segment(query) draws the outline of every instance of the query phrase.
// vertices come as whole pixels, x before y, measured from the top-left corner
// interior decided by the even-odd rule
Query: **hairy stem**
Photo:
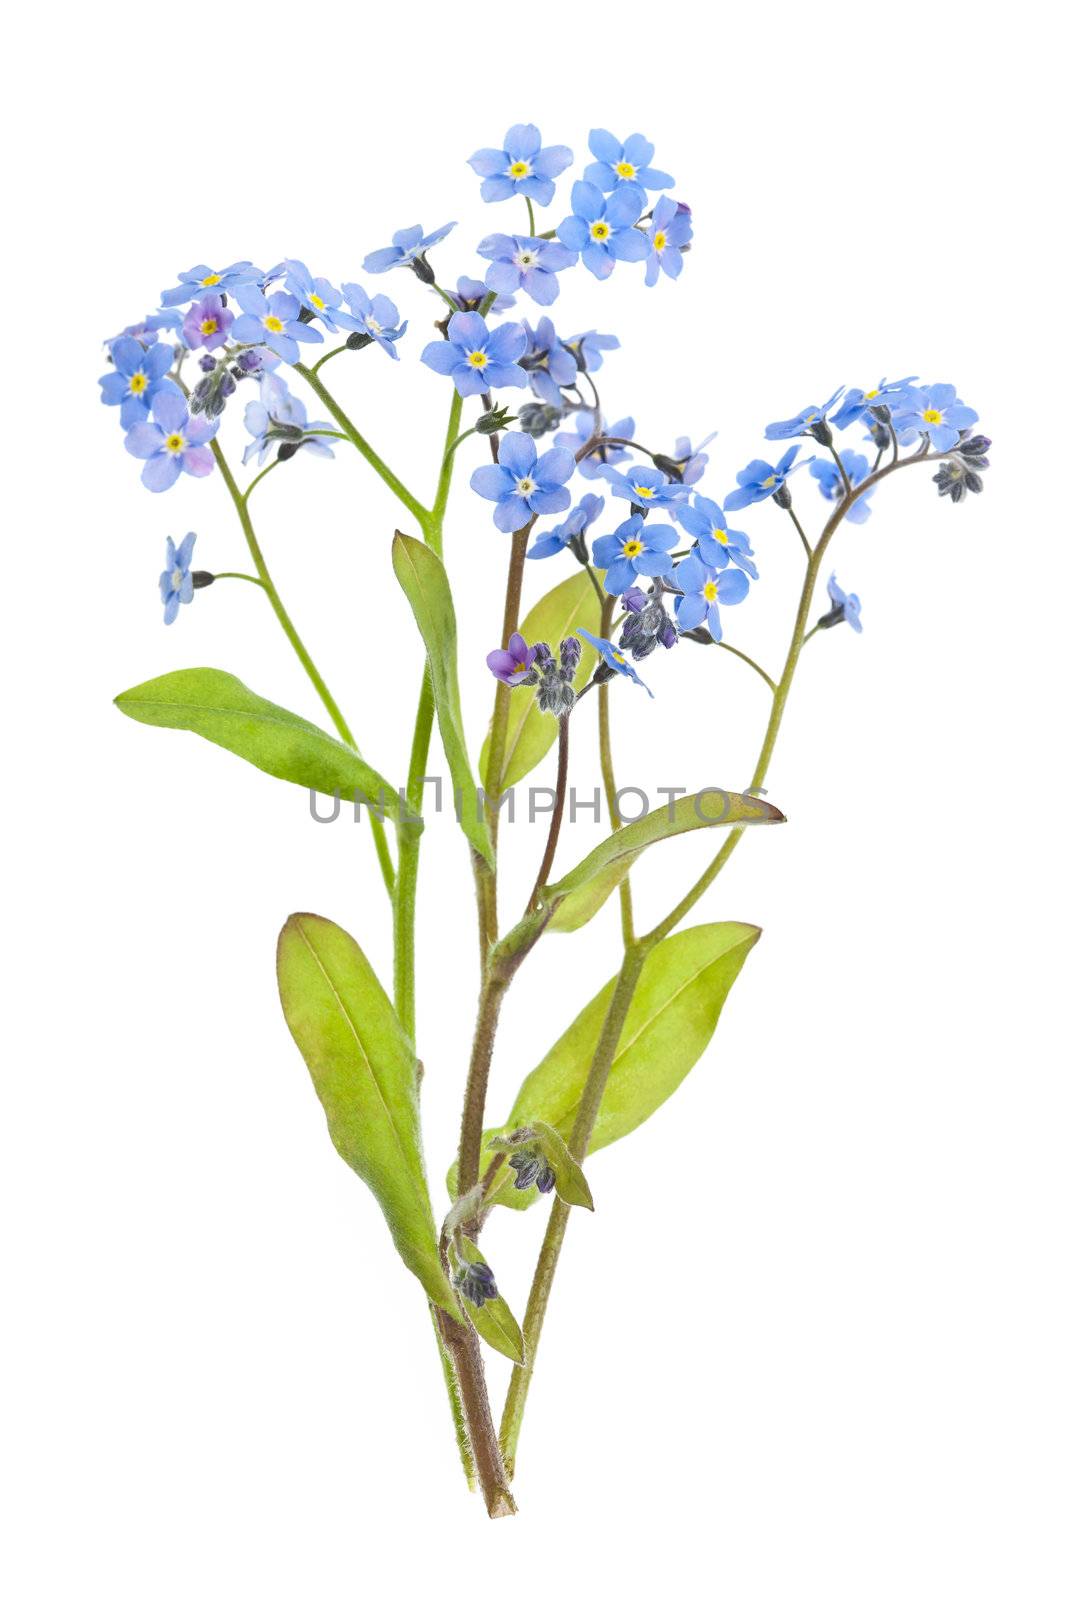
[[[617,790],[612,755],[609,697],[609,683],[598,685],[598,717],[600,764],[603,786],[606,794],[612,832],[618,832],[622,824],[617,802]],[[634,938],[634,916],[630,876],[626,873],[619,886],[619,899],[623,942],[627,950]],[[604,638],[608,636],[613,607],[613,597],[604,597],[600,630]]]
[[[526,908],[526,914],[535,910],[541,891],[549,880],[561,828],[566,796],[569,752],[569,715],[559,716],[558,739],[558,760],[554,806],[550,822],[545,849]]]

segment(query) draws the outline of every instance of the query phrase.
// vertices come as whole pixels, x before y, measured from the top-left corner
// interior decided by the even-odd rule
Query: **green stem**
[[[261,579],[249,574],[237,572],[222,572],[213,574],[214,581],[218,581],[224,579],[235,579],[245,581],[253,584],[263,589],[264,585]]]
[[[217,440],[213,439],[210,446],[223,480],[233,501],[259,581],[281,626],[342,740],[354,750],[359,750],[356,741],[338,705],[304,644],[275,587],[258,542],[248,509],[247,498],[240,491]],[[389,894],[394,892],[394,869],[381,820],[370,810],[374,843],[383,879]]]
[[[426,528],[429,517],[428,511],[412,494],[372,447],[335,400],[318,375],[317,371],[297,362],[294,369],[303,376],[339,425],[343,432],[397,497],[407,508],[422,528]]]
[[[723,640],[716,641],[719,647],[736,656],[750,666],[764,681],[771,691],[776,691],[776,686],[775,682],[755,660],[743,651]]]

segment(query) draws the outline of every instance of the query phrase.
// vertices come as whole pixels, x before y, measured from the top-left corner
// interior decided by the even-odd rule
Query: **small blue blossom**
[[[491,262],[487,275],[487,283],[492,290],[509,293],[521,287],[538,305],[547,306],[557,298],[560,288],[556,273],[576,265],[577,255],[558,242],[525,236],[515,236],[499,233],[486,237],[478,247],[478,254]]]
[[[717,503],[701,495],[697,495],[693,504],[681,504],[676,509],[676,517],[684,529],[697,540],[700,557],[707,566],[720,569],[732,562],[754,579],[759,576],[753,560],[753,551],[747,534],[727,528],[725,514]]]
[[[596,372],[603,366],[603,352],[620,348],[620,340],[615,335],[604,335],[592,330],[565,338],[565,346],[574,351],[581,370]]]
[[[392,244],[366,256],[363,263],[364,270],[373,273],[380,273],[395,267],[408,267],[422,260],[425,252],[448,235],[457,224],[451,222],[425,236],[420,224],[397,231],[392,237]]]
[[[819,622],[822,627],[833,626],[842,621],[846,621],[856,633],[862,633],[861,613],[861,603],[857,595],[844,593],[837,582],[835,574],[831,574],[827,584],[827,591],[831,604],[831,611]]]
[[[680,482],[688,489],[695,485],[703,476],[710,459],[704,448],[718,435],[713,431],[693,448],[690,439],[686,436],[678,437],[672,459],[680,475]],[[670,515],[676,520],[680,521],[680,513],[687,500],[679,499],[669,507]]]
[[[835,392],[822,406],[807,406],[794,417],[785,421],[770,423],[765,430],[765,438],[772,440],[782,440],[806,435],[813,429],[816,423],[824,423],[827,413],[839,398],[843,391],[843,384]]]
[[[481,179],[481,197],[488,202],[504,201],[520,193],[541,206],[550,204],[554,194],[554,181],[573,161],[573,152],[564,145],[542,147],[540,130],[532,124],[516,124],[506,132],[502,149],[483,148],[470,157],[468,163]]]
[[[235,320],[232,330],[232,337],[242,344],[265,345],[284,362],[296,364],[300,357],[298,343],[323,343],[323,333],[300,320],[300,304],[295,296],[285,291],[277,291],[268,296],[255,285],[245,284],[236,288],[235,297],[244,313]]]
[[[455,290],[449,296],[459,311],[477,311],[489,292],[489,288],[486,282],[462,275],[458,280]],[[491,304],[488,314],[498,314],[516,304],[515,296],[499,292]]]
[[[260,377],[260,399],[246,404],[244,416],[245,427],[253,437],[243,452],[243,466],[255,457],[261,465],[274,444],[300,447],[315,455],[333,457],[333,451],[327,439],[316,435],[337,431],[326,421],[308,422],[305,404],[290,392],[285,380],[271,372]]]
[[[526,320],[524,326],[526,337],[526,349],[519,362],[527,374],[529,386],[539,399],[558,410],[563,410],[565,403],[561,388],[574,388],[579,368],[576,355],[558,336],[551,320],[543,316],[534,330]]]
[[[630,588],[637,577],[668,576],[673,570],[672,551],[679,539],[676,529],[668,525],[650,524],[638,513],[634,513],[611,534],[604,535],[593,542],[592,553],[594,563],[605,571],[604,587],[609,594],[620,595]]]
[[[649,237],[635,225],[643,209],[646,197],[629,185],[605,198],[596,185],[581,179],[572,186],[573,214],[563,220],[557,230],[560,241],[569,249],[578,253],[588,269],[599,279],[608,278],[618,260],[633,262],[645,259],[651,248]]]
[[[180,392],[169,376],[175,350],[167,343],[155,343],[146,348],[134,336],[122,335],[112,341],[110,350],[114,369],[99,379],[102,404],[120,407],[119,419],[124,430],[148,419],[151,402],[157,393],[167,390],[178,396]]]
[[[894,425],[902,443],[909,444],[921,436],[927,436],[933,449],[939,452],[948,451],[958,443],[961,430],[967,430],[979,421],[978,413],[957,399],[955,385],[939,383],[909,391],[904,409],[898,409],[894,417]]]
[[[353,315],[350,319],[356,332],[372,339],[394,359],[399,359],[395,344],[406,333],[408,321],[399,323],[399,310],[388,296],[380,294],[370,297],[362,287],[355,283],[344,283],[341,290]]]
[[[737,510],[744,506],[761,501],[781,489],[789,475],[815,458],[809,457],[799,462],[795,461],[800,447],[794,444],[775,466],[761,459],[752,460],[737,476],[738,489],[732,491],[725,499],[724,506],[727,511]]]
[[[840,471],[833,462],[821,458],[811,463],[810,473],[818,482],[823,497],[831,501],[838,501],[844,496],[844,485]],[[845,449],[839,455],[853,488],[863,482],[870,474],[871,467],[867,457],[856,451]],[[858,498],[845,513],[845,520],[857,524],[866,522],[872,509],[868,503],[873,493],[870,489]]]
[[[622,653],[615,646],[612,641],[595,636],[581,626],[575,630],[595,649],[602,659],[603,664],[614,672],[627,677],[635,683],[645,688],[649,696],[653,698],[653,693],[638,675]]]
[[[612,494],[630,500],[632,504],[647,509],[655,506],[666,507],[688,493],[687,486],[673,479],[657,468],[635,465],[623,472],[613,466],[601,468],[599,475],[611,484]]]
[[[683,249],[693,237],[690,210],[667,196],[661,196],[653,208],[649,230],[650,252],[647,262],[645,279],[647,286],[654,286],[661,272],[676,280],[683,268]]]
[[[230,293],[240,285],[254,283],[260,278],[260,272],[248,261],[241,261],[224,268],[213,268],[202,263],[179,275],[179,284],[161,294],[161,305],[166,308],[183,305],[206,292]]]
[[[578,469],[582,476],[591,479],[602,477],[602,468],[633,459],[630,454],[623,446],[597,446],[578,462]],[[591,440],[596,420],[595,413],[587,410],[580,410],[573,414],[575,433],[559,433],[558,440],[559,444],[573,449],[575,455]],[[636,424],[631,416],[620,419],[602,430],[607,438],[633,439]]]
[[[438,373],[452,377],[459,394],[465,396],[505,387],[526,387],[526,374],[517,363],[526,346],[525,329],[519,323],[505,323],[490,331],[485,320],[478,312],[454,313],[449,320],[447,339],[432,341],[425,348],[420,359]]]
[[[642,209],[648,189],[663,189],[671,187],[675,180],[668,174],[650,166],[655,146],[641,134],[633,133],[622,143],[605,129],[593,129],[589,137],[589,149],[596,160],[585,168],[584,179],[604,192],[627,191],[638,195]]]
[[[110,355],[112,347],[120,337],[132,337],[145,347],[156,344],[161,331],[179,332],[182,328],[183,314],[176,309],[155,312],[147,316],[138,323],[127,326],[117,335],[104,341]]]
[[[151,404],[152,421],[135,423],[126,434],[124,442],[128,452],[145,463],[141,476],[142,483],[152,492],[161,492],[171,487],[183,472],[196,477],[203,477],[212,471],[215,462],[207,444],[218,430],[218,418],[210,421],[202,415],[190,416],[184,397],[173,386],[156,391]]]
[[[572,475],[575,464],[572,452],[554,446],[538,457],[536,447],[529,434],[509,432],[500,440],[498,464],[476,468],[470,479],[471,487],[484,498],[495,502],[494,523],[503,532],[517,531],[536,516],[564,510],[568,507],[570,496],[564,485]]]
[[[877,386],[865,392],[858,388],[852,388],[847,391],[839,409],[830,419],[832,424],[842,430],[856,421],[865,420],[874,406],[885,405],[894,410],[904,391],[917,380],[913,376],[893,381],[882,379]]]
[[[676,567],[674,578],[682,593],[676,604],[677,620],[682,631],[698,627],[705,621],[713,638],[718,642],[723,638],[719,607],[723,604],[738,604],[747,596],[750,586],[748,578],[743,571],[732,568],[717,569],[704,563],[697,555],[691,554]]]
[[[579,539],[604,510],[604,499],[590,492],[584,495],[571,511],[565,520],[551,529],[541,533],[527,553],[527,559],[544,559],[570,547],[573,541]]]
[[[193,547],[197,536],[195,532],[189,532],[177,548],[169,536],[166,542],[165,570],[160,574],[159,583],[160,596],[164,606],[164,621],[168,626],[176,620],[180,604],[192,603],[194,587],[191,569]]]
[[[325,278],[312,276],[304,263],[296,259],[287,259],[285,263],[285,288],[300,301],[301,305],[314,314],[328,331],[335,333],[342,331],[355,331],[354,319],[341,309],[343,296],[341,292]]]

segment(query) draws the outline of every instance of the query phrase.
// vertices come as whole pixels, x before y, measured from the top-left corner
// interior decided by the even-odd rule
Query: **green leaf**
[[[660,942],[647,958],[619,1041],[595,1124],[589,1154],[627,1135],[651,1116],[678,1087],[709,1045],[726,997],[762,930],[747,924],[728,922],[691,927]],[[542,1120],[568,1139],[616,980],[612,979],[588,1004],[523,1083],[506,1124],[486,1131],[480,1171],[484,1173],[493,1153],[492,1142],[497,1134]],[[487,1201],[525,1210],[539,1195],[531,1190],[517,1191],[512,1185],[512,1169],[505,1168],[492,1182]],[[453,1170],[447,1184],[457,1187]]]
[[[254,693],[233,675],[211,668],[194,668],[173,672],[150,680],[117,696],[114,704],[130,718],[149,725],[191,731],[245,759],[270,775],[323,793],[382,806],[389,815],[398,815],[398,793],[352,749],[315,725]],[[410,826],[420,826],[416,818],[410,818]]]
[[[479,1308],[467,1299],[463,1301],[465,1310],[478,1334],[485,1342],[519,1366],[525,1365],[525,1349],[522,1331],[500,1292],[494,1299],[488,1300]],[[486,1264],[486,1259],[472,1240],[467,1235],[459,1235],[456,1244],[451,1246],[451,1257],[456,1260],[456,1251],[459,1247],[464,1260]]]
[[[585,571],[580,570],[542,597],[522,621],[519,630],[529,644],[545,640],[553,649],[580,625],[598,636],[600,629],[601,606],[590,579]],[[557,740],[557,719],[540,711],[531,689],[520,688],[510,691],[501,783],[502,791],[517,783],[535,768]],[[587,683],[597,663],[597,653],[584,649],[574,682],[577,692]],[[480,768],[482,780],[486,786],[490,742],[488,736],[481,751]]]
[[[394,571],[409,602],[425,644],[440,735],[449,766],[460,813],[461,826],[472,846],[493,866],[494,854],[487,825],[482,815],[464,738],[457,668],[457,640],[456,619],[449,582],[442,562],[431,548],[415,538],[396,532],[392,552]]]
[[[361,948],[342,928],[320,916],[303,913],[290,916],[279,938],[277,963],[279,991],[288,1026],[305,1060],[327,1118],[329,1132],[337,1151],[373,1192],[382,1209],[400,1255],[434,1302],[456,1318],[458,1306],[441,1262],[421,1154],[417,1087],[418,1069],[412,1046]]]
[[[565,1204],[578,1205],[594,1212],[594,1205],[589,1185],[581,1167],[572,1155],[560,1133],[547,1123],[538,1120],[529,1125],[515,1130],[508,1136],[492,1136],[489,1141],[490,1148],[502,1152],[513,1152],[534,1147],[539,1150],[553,1171],[555,1178],[555,1191]],[[477,1184],[475,1189],[482,1194],[482,1184]],[[454,1208],[455,1212],[462,1202],[458,1201]]]

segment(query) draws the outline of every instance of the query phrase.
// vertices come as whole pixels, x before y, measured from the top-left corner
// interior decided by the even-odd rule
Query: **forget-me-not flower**
[[[593,129],[589,137],[589,149],[596,160],[585,168],[584,179],[604,192],[629,191],[638,194],[642,204],[646,202],[646,190],[670,188],[675,181],[670,175],[650,166],[655,146],[640,133],[631,134],[623,143],[605,129]]]
[[[208,444],[218,430],[218,419],[209,420],[203,415],[190,416],[185,399],[177,389],[170,387],[157,390],[151,405],[151,421],[135,423],[125,435],[125,446],[129,453],[145,462],[141,476],[142,483],[153,492],[161,492],[172,486],[183,472],[200,478],[211,472],[214,462]]]
[[[451,315],[446,339],[433,341],[425,347],[420,359],[434,371],[452,378],[459,394],[465,396],[505,387],[526,387],[526,374],[517,363],[526,346],[525,329],[519,323],[505,323],[490,331],[483,316],[473,311]]]
[[[838,410],[830,419],[832,424],[842,430],[856,421],[865,420],[874,406],[883,405],[895,410],[903,394],[916,380],[914,376],[892,381],[883,378],[879,384],[867,391],[857,388],[850,388],[846,393]]]
[[[470,479],[471,487],[484,498],[495,502],[494,523],[502,532],[512,532],[521,528],[535,516],[565,510],[569,504],[569,492],[564,486],[573,473],[575,462],[570,451],[554,446],[538,457],[534,442],[528,434],[509,432],[501,440],[497,464],[476,468]]]
[[[820,626],[828,628],[842,621],[846,621],[856,633],[862,633],[861,613],[861,602],[856,594],[846,594],[839,585],[833,573],[827,582],[827,591],[831,604],[831,611],[820,620]]]
[[[669,525],[650,524],[638,513],[634,513],[612,533],[604,535],[594,541],[592,555],[594,563],[605,570],[604,588],[608,594],[621,595],[632,586],[637,577],[668,576],[673,570],[672,551],[678,540],[677,530]]]
[[[448,235],[457,224],[450,222],[425,236],[420,224],[394,232],[391,245],[370,253],[363,261],[363,270],[377,274],[396,267],[410,267],[423,261],[425,252]]]
[[[328,439],[318,434],[337,431],[326,421],[308,422],[305,404],[290,392],[285,380],[271,372],[260,377],[260,399],[246,403],[244,417],[245,425],[253,440],[246,446],[242,459],[244,465],[255,457],[261,465],[274,444],[298,446],[316,455],[334,457]]]
[[[576,504],[565,519],[554,527],[541,533],[527,552],[527,559],[543,559],[556,554],[567,548],[585,532],[598,517],[604,508],[604,498],[589,492]]]
[[[635,465],[623,471],[613,466],[601,467],[599,475],[611,484],[612,494],[627,499],[634,505],[646,509],[656,506],[667,507],[688,493],[687,486],[657,468],[640,465]]]
[[[323,334],[300,319],[300,301],[287,291],[275,291],[269,297],[255,285],[240,285],[234,293],[243,314],[235,320],[232,330],[233,338],[243,344],[265,345],[284,362],[295,364],[300,358],[298,343],[322,343]]]
[[[922,435],[927,436],[934,450],[940,452],[949,450],[958,443],[961,430],[968,429],[980,420],[977,412],[957,399],[955,385],[939,383],[910,391],[903,409],[898,409],[894,417],[894,425],[901,442],[909,444]]]
[[[601,476],[604,467],[631,460],[631,455],[624,446],[597,445],[578,462],[578,470],[585,478],[596,478]],[[574,433],[559,433],[558,443],[573,450],[575,455],[590,441],[595,427],[596,417],[594,411],[580,410],[573,414]],[[625,417],[602,429],[606,437],[631,440],[636,430],[633,417]]]
[[[676,603],[677,621],[682,630],[695,629],[705,621],[713,638],[718,642],[723,638],[719,605],[740,603],[748,594],[750,586],[746,573],[735,568],[716,568],[708,565],[693,553],[678,565],[674,574],[675,581],[682,593]]]
[[[835,392],[822,406],[807,406],[795,416],[784,421],[771,423],[765,428],[765,438],[772,440],[783,440],[808,434],[818,424],[825,422],[827,413],[839,398],[843,391],[843,384]]]
[[[169,376],[175,350],[167,343],[154,343],[147,348],[131,335],[121,335],[112,341],[110,350],[114,369],[99,380],[102,404],[120,407],[119,418],[123,428],[128,429],[137,423],[147,421],[151,403],[156,394],[166,389],[178,396],[180,392]]]
[[[844,496],[844,484],[840,471],[833,462],[821,458],[811,462],[810,473],[818,482],[823,497],[831,501],[838,501]],[[844,448],[839,455],[853,489],[868,477],[871,469],[868,459],[859,452]],[[867,504],[874,490],[868,490],[851,505],[845,514],[845,520],[858,524],[867,521],[872,507]]]
[[[168,537],[166,543],[165,570],[160,574],[159,581],[160,596],[164,606],[164,623],[170,626],[176,618],[180,604],[192,603],[194,588],[191,567],[193,547],[196,540],[196,533],[190,531],[177,548],[172,538]]]
[[[654,286],[661,272],[676,280],[683,268],[683,248],[692,240],[691,212],[668,196],[660,196],[653,209],[648,234],[651,249],[647,259],[645,279],[647,286]]]
[[[676,516],[683,528],[697,540],[700,558],[708,566],[720,569],[732,562],[741,568],[753,579],[758,577],[748,536],[742,532],[728,528],[723,510],[715,501],[701,495],[696,495],[693,504],[681,504],[676,509]]]
[[[480,194],[486,202],[506,200],[520,193],[541,206],[548,206],[554,195],[554,181],[573,161],[573,152],[564,145],[542,147],[540,130],[532,124],[516,124],[506,132],[502,149],[483,148],[474,153],[468,163],[482,180]]]
[[[649,696],[653,697],[653,693],[635,671],[620,650],[609,640],[594,635],[581,626],[575,630],[594,648],[601,658],[604,665],[616,673],[627,677],[635,683],[645,688]]]
[[[732,511],[762,500],[775,493],[782,488],[788,476],[815,458],[809,457],[803,461],[795,462],[800,446],[794,445],[785,453],[777,464],[773,465],[761,459],[755,459],[737,474],[737,482],[740,487],[730,493],[724,501],[725,510]]]
[[[202,263],[179,275],[179,285],[161,293],[161,305],[166,308],[183,305],[204,292],[229,293],[242,284],[255,283],[262,274],[248,261],[240,261],[223,268],[214,268]]]
[[[407,321],[399,323],[399,310],[388,296],[380,294],[370,297],[361,285],[354,283],[343,283],[342,292],[353,315],[350,319],[356,332],[373,340],[394,359],[398,360],[398,353],[394,346],[407,330]]]
[[[343,296],[340,291],[324,277],[313,277],[303,261],[288,258],[285,262],[285,285],[287,290],[331,332],[354,331],[354,319],[341,309]]]
[[[229,331],[235,320],[234,313],[225,305],[220,294],[211,294],[192,304],[184,317],[182,331],[184,341],[190,350],[203,347],[207,352],[226,344]]]
[[[535,653],[534,647],[528,645],[520,633],[514,632],[509,639],[508,648],[492,650],[486,657],[486,664],[497,679],[510,687],[526,684],[535,684],[539,677],[532,664]]]
[[[644,196],[629,185],[605,197],[595,185],[581,179],[572,186],[573,213],[558,224],[558,237],[567,248],[578,253],[586,266],[597,278],[604,279],[611,274],[617,261],[635,262],[646,258],[651,248],[647,234],[634,226],[644,207]]]
[[[486,237],[478,247],[478,253],[492,263],[487,272],[487,284],[492,290],[510,293],[520,287],[539,305],[547,306],[557,298],[560,287],[556,274],[576,264],[577,255],[557,241],[498,233]]]

